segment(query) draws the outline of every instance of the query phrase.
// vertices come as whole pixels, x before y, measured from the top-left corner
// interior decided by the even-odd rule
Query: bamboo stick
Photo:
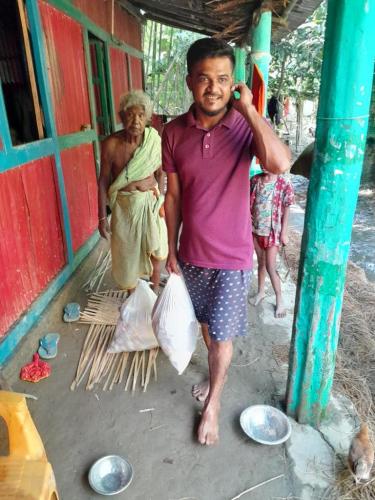
[[[154,376],[156,382],[157,380],[157,371],[156,360],[158,353],[159,349],[157,347],[156,350],[155,355],[153,360],[153,364]]]
[[[131,374],[132,376],[133,372],[137,357],[138,353],[136,352],[134,352],[133,360],[131,364],[131,365],[124,390],[127,391],[130,384],[131,378]]]
[[[119,379],[118,383],[121,384],[127,363],[129,357],[129,353],[128,352],[124,352],[122,358],[122,364]]]
[[[137,382],[140,365],[140,354],[141,353],[137,352],[136,359],[136,363],[134,369],[133,377],[132,392],[134,392],[136,386],[136,382]]]
[[[109,387],[109,389],[111,392],[115,383],[118,383],[120,370],[121,370],[122,360],[121,354],[122,353],[114,355],[116,356],[117,366],[111,383]]]
[[[254,486],[242,492],[238,495],[232,498],[231,500],[237,500],[244,495],[262,486],[280,478],[284,477],[284,474],[280,474],[280,475],[273,477],[267,480],[257,484]]]
[[[103,388],[104,391],[106,391],[110,383],[110,381],[116,366],[116,354],[110,354],[111,358],[111,362],[110,367],[109,374]]]
[[[39,99],[37,83],[35,75],[32,53],[28,31],[28,26],[26,8],[22,0],[17,0],[17,2],[19,13],[19,17],[24,45],[24,52],[29,78],[29,82],[33,104],[38,135],[38,139],[43,139],[44,135],[43,128],[43,119]]]
[[[73,391],[75,387],[75,385],[73,389],[72,387],[75,382],[79,377],[83,368],[83,361],[85,350],[85,345],[87,344],[91,337],[94,329],[94,325],[91,325],[88,331],[84,342],[84,346],[81,352],[76,371],[75,377],[72,384],[71,389]]]
[[[145,363],[146,351],[143,351],[141,359],[142,363],[141,381],[141,387],[144,387],[145,379]]]
[[[74,390],[81,382],[88,370],[94,358],[94,348],[95,344],[100,336],[101,332],[103,328],[102,324],[98,329],[97,325],[92,325],[92,329],[91,326],[85,340],[84,346],[82,350],[75,378],[71,386],[71,389]]]
[[[83,358],[82,363],[82,371],[79,377],[80,378],[76,377],[76,384],[77,388],[85,376],[94,359],[94,353],[95,355],[94,347],[98,340],[103,329],[103,325],[98,328],[94,328],[94,334],[89,344],[85,350],[85,347],[82,351],[81,357]]]
[[[151,371],[152,365],[152,361],[154,349],[153,349],[149,351],[149,354],[147,367],[146,374],[146,378],[144,386],[143,392],[146,392],[147,388],[150,378]]]
[[[93,386],[93,380],[95,380],[96,374],[99,367],[106,342],[107,333],[106,330],[107,327],[105,327],[104,332],[100,338],[99,339],[98,345],[96,350],[94,359],[90,373],[88,381],[86,388],[86,390],[91,390]]]
[[[112,358],[112,353],[107,353],[108,347],[113,336],[114,327],[107,327],[106,336],[103,344],[103,348],[101,356],[101,360],[96,378],[96,382],[99,383],[105,376],[108,372],[111,364]]]

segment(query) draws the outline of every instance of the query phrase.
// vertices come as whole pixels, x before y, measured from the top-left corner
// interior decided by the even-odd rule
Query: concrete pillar
[[[360,182],[368,124],[375,46],[375,4],[366,0],[328,0],[328,5],[319,106],[317,120],[315,149],[309,187],[297,290],[286,400],[288,414],[300,422],[317,427],[324,416],[329,400],[333,380],[347,263],[350,246],[352,226]]]
[[[267,95],[269,67],[271,57],[270,53],[271,37],[272,15],[271,11],[266,11],[261,14],[258,25],[253,28],[251,48],[251,58],[252,66],[256,63],[262,75],[265,85],[265,94]],[[263,114],[265,116],[266,109],[266,105]],[[251,74],[250,85],[251,86],[252,75]]]
[[[235,64],[234,75],[235,83],[242,82],[246,82],[246,51],[244,48],[240,47],[235,47]]]
[[[265,96],[266,96],[264,108],[261,115],[265,116],[267,107],[267,93],[269,69],[269,65],[271,58],[270,52],[272,19],[272,11],[265,11],[260,16],[259,23],[254,27],[252,32],[251,53],[251,73],[248,80],[248,85],[251,89],[252,85],[253,66],[256,64],[261,72],[265,86]],[[261,170],[260,165],[256,164],[255,157],[252,161],[250,171],[250,177],[262,171]]]
[[[374,69],[374,73],[372,90],[372,94],[370,110],[369,125],[368,135],[368,139],[370,139],[375,140],[375,66]]]

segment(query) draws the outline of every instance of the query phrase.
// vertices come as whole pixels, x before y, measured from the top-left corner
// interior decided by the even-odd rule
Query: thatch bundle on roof
[[[262,11],[272,11],[273,40],[281,38],[304,22],[309,15],[318,7],[322,0],[187,0],[116,0],[124,6],[131,4],[132,8],[144,12],[144,17],[168,25],[201,33],[210,36],[214,36],[222,38],[229,42],[234,42],[239,45],[243,45],[249,42],[251,27],[258,24]]]

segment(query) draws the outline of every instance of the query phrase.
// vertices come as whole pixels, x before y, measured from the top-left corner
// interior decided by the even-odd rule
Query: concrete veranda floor
[[[46,310],[36,327],[31,330],[3,371],[3,375],[15,391],[34,394],[39,400],[28,399],[29,409],[46,448],[47,454],[55,473],[61,500],[81,500],[99,498],[90,488],[87,481],[87,472],[93,461],[105,454],[118,454],[127,457],[134,467],[134,479],[128,489],[116,497],[131,500],[229,500],[250,487],[281,474],[285,476],[240,497],[255,500],[291,498],[319,498],[318,493],[326,484],[316,470],[316,460],[332,460],[332,452],[316,431],[304,430],[295,432],[287,445],[269,447],[256,444],[246,437],[239,425],[239,416],[242,410],[252,404],[264,403],[277,405],[284,394],[286,379],[286,353],[292,326],[292,313],[278,321],[273,318],[273,295],[266,299],[259,308],[249,307],[250,330],[248,337],[235,341],[233,361],[223,395],[219,444],[211,448],[200,446],[194,438],[201,405],[190,396],[191,385],[205,378],[207,373],[206,352],[201,339],[187,371],[179,377],[162,352],[158,357],[158,381],[151,381],[146,392],[123,392],[124,385],[115,387],[111,392],[104,392],[100,386],[88,393],[82,385],[74,391],[70,390],[88,325],[76,323],[66,324],[62,321],[63,306],[70,301],[78,301],[84,309],[88,297],[81,287],[86,280],[97,260],[102,242],[84,262]],[[59,332],[61,336],[57,359],[51,360],[52,372],[50,377],[35,385],[18,380],[20,368],[30,360],[38,345],[38,339],[47,332]],[[294,298],[294,285],[289,282],[283,285],[291,312]],[[307,438],[313,445],[303,450],[304,458],[298,458]],[[313,471],[306,471],[311,459],[315,463]],[[103,289],[111,288],[112,282],[107,278]],[[152,407],[152,412],[139,412]]]

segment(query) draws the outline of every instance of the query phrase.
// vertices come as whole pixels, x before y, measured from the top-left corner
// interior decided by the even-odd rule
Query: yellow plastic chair
[[[59,500],[55,479],[52,467],[48,461],[42,441],[32,419],[27,407],[25,398],[22,394],[4,391],[0,391],[0,416],[4,419],[8,429],[9,437],[9,456],[0,456],[0,499],[13,500]]]

